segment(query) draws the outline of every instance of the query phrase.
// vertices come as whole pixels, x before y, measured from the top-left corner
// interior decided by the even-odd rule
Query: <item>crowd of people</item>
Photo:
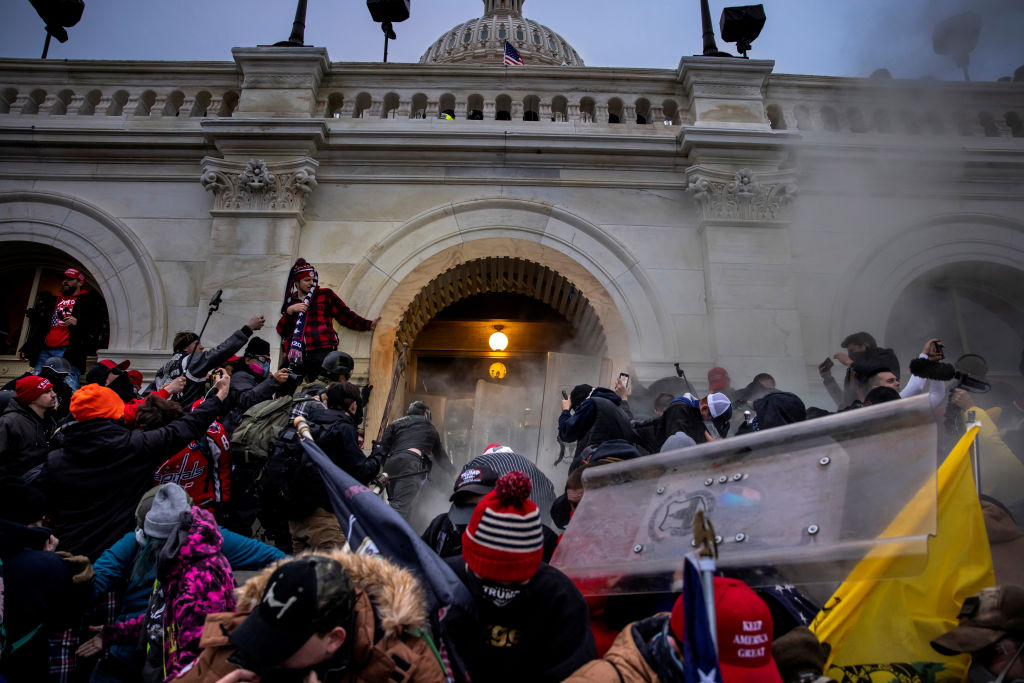
[[[575,445],[563,491],[512,445],[493,443],[456,471],[425,403],[416,400],[365,449],[360,429],[368,392],[352,383],[353,358],[339,349],[334,324],[371,332],[377,323],[354,314],[332,290],[319,287],[316,268],[299,258],[289,274],[278,324],[282,366],[272,371],[270,343],[256,335],[266,322],[256,315],[212,350],[191,330],[175,334],[170,356],[148,387],[127,361],[104,360],[85,368],[102,325],[80,270],[68,268],[59,294],[46,296],[29,314],[29,341],[21,351],[34,367],[4,388],[0,430],[0,568],[3,582],[0,627],[0,681],[186,681],[228,683],[239,681],[693,681],[692,606],[680,595],[595,596],[549,563],[585,492],[584,471],[928,392],[946,453],[970,420],[980,423],[982,501],[997,583],[962,603],[957,627],[930,642],[936,653],[971,653],[973,680],[1024,680],[1024,533],[1016,521],[1024,511],[1024,422],[1019,403],[997,405],[964,388],[984,386],[985,360],[968,354],[955,361],[955,387],[941,379],[948,368],[941,339],[927,340],[906,381],[896,355],[865,332],[850,335],[818,370],[834,408],[810,407],[764,372],[736,390],[725,367],[708,372],[708,394],[651,392],[623,374],[611,388],[581,384],[564,394],[558,424],[558,441]],[[732,575],[712,581],[717,662],[723,683],[824,681],[830,648],[803,625],[821,605],[787,602]],[[439,556],[470,597],[469,604],[435,606],[416,569],[348,542],[352,523],[335,509],[322,470],[304,450],[296,418],[303,418],[317,447],[361,487],[376,486],[399,517],[408,521],[426,477],[451,481],[450,508],[432,520],[417,541]],[[630,407],[642,395],[651,408],[646,418]],[[846,368],[841,384],[832,376],[834,362]]]

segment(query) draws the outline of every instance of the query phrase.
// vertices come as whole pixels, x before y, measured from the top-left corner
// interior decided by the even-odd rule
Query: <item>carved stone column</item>
[[[688,191],[694,203],[703,244],[705,283],[715,362],[729,370],[733,377],[749,378],[760,372],[771,372],[779,385],[799,394],[807,388],[806,361],[803,350],[803,336],[792,270],[792,254],[789,225],[789,211],[798,194],[794,171],[756,172],[744,167],[732,173],[697,165],[687,169]]]
[[[257,334],[270,342],[272,350],[278,348],[278,337],[273,328],[277,322],[287,273],[295,257],[306,202],[316,185],[317,162],[309,157],[268,162],[255,156],[244,162],[207,157],[203,159],[200,182],[214,197],[210,243],[205,248],[206,267],[201,293],[206,299],[199,302],[197,325],[201,325],[208,298],[219,289],[223,290],[223,304],[219,313],[212,319],[205,337],[207,347],[219,343],[252,316],[261,313],[267,317],[267,329]]]

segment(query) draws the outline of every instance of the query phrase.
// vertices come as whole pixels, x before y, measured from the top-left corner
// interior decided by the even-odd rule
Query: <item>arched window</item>
[[[613,124],[617,124],[622,122],[623,108],[622,100],[618,98],[611,98],[608,102],[608,123]]]
[[[344,97],[342,93],[334,92],[329,95],[327,99],[326,116],[329,118],[340,118],[341,114],[341,110],[344,104]]]
[[[507,37],[507,31],[504,25],[500,25],[498,29],[498,40],[505,40]]]
[[[639,125],[647,124],[650,120],[650,102],[645,98],[640,98],[635,101],[636,119],[636,123]]]
[[[529,95],[524,98],[523,103],[524,110],[523,121],[539,121],[540,101],[539,97],[535,95]]]
[[[450,93],[446,93],[440,96],[439,102],[440,112],[442,114],[446,114],[450,117],[454,117],[454,113],[456,101],[454,95]]]
[[[469,95],[467,102],[467,120],[483,120],[483,115],[484,101],[482,96],[478,94]]]
[[[472,34],[470,31],[466,31],[466,32],[463,36],[463,43],[466,44],[470,43],[472,39]]]
[[[517,41],[521,43],[524,39],[524,32],[522,28],[523,27],[517,27],[516,30],[516,37]]]
[[[82,104],[79,109],[79,116],[95,115],[95,109],[102,98],[102,92],[99,90],[92,90],[86,95]],[[206,95],[208,103],[210,97],[208,92],[203,91],[197,95],[197,103],[201,96]]]
[[[385,95],[383,103],[382,114],[382,118],[397,118],[397,112],[399,105],[399,97],[396,93],[392,92]]]
[[[412,101],[410,115],[410,119],[425,119],[426,117],[427,95],[419,93],[412,96]]]
[[[594,122],[595,118],[595,103],[593,99],[589,97],[585,97],[580,100],[580,109],[581,117],[584,122]]]
[[[548,43],[551,50],[557,53],[558,49],[558,47],[557,43],[553,37],[549,37],[549,39]]]
[[[945,346],[946,361],[952,363],[963,353],[977,354],[983,357],[989,369],[988,381],[997,384],[1000,375],[1014,381],[1021,379],[1017,371],[1024,341],[1024,272],[1006,265],[967,261],[942,266],[922,275],[898,295],[890,312],[885,333],[885,343],[895,349],[900,358],[913,358],[920,352],[921,340],[936,337],[941,338]]]
[[[533,40],[534,44],[539,45],[542,43],[540,34],[539,33],[535,31],[533,34]]]
[[[681,116],[677,102],[671,99],[668,99],[663,101],[662,107],[665,121],[665,125],[682,125]]]
[[[365,92],[363,92],[356,96],[354,111],[353,109],[353,118],[363,118],[364,112],[367,112],[372,105],[372,98],[370,94]]]
[[[503,94],[496,97],[495,103],[496,107],[496,120],[503,121],[511,121],[511,97]]]
[[[552,101],[552,121],[556,121],[563,122],[568,120],[568,102],[566,97],[560,95],[554,97]]]
[[[450,49],[454,47],[456,42],[456,37],[453,33],[449,39],[447,46],[449,50]]]
[[[489,37],[489,32],[488,28],[485,26],[481,29],[480,34],[480,39],[486,41]]]

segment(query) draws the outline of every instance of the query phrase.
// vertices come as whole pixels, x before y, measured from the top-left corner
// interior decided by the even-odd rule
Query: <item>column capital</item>
[[[744,167],[734,173],[706,168],[701,166],[692,166],[685,170],[687,181],[687,192],[693,197],[703,225],[725,224],[732,225],[752,224],[777,226],[789,223],[789,208],[799,192],[795,172],[791,170],[759,173]]]
[[[269,163],[260,158],[251,158],[246,162],[226,160],[212,157],[206,157],[202,160],[200,181],[204,188],[214,194],[215,204],[211,214],[215,216],[259,216],[274,217],[293,216],[301,221],[306,201],[316,185],[315,176],[318,164],[313,158],[307,157]]]

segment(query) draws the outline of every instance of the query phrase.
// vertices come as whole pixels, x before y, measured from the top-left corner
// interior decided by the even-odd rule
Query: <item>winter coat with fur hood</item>
[[[348,666],[339,667],[337,655],[322,670],[315,668],[322,683],[389,681],[397,683],[445,683],[444,673],[430,643],[417,634],[429,632],[428,615],[424,593],[413,574],[382,558],[335,551],[327,555],[340,563],[348,574],[356,591],[354,626],[340,652],[348,653]],[[236,650],[227,637],[261,601],[268,580],[279,563],[266,568],[239,588],[238,612],[209,615],[200,642],[203,654],[176,680],[182,683],[214,683],[237,668],[229,659]],[[293,672],[272,671],[260,678],[263,683],[272,683],[278,680],[294,680]]]

